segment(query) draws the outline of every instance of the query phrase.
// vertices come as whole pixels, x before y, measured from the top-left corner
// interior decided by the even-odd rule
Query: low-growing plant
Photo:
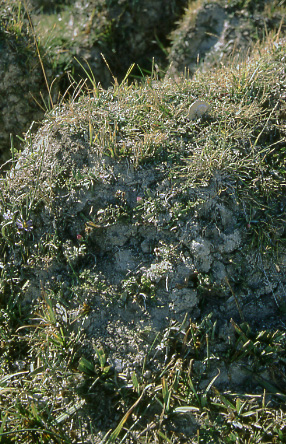
[[[194,279],[186,277],[183,285],[201,298],[194,320],[187,313],[183,322],[170,322],[168,328],[152,331],[151,327],[142,328],[138,335],[149,340],[143,366],[123,375],[109,361],[108,350],[96,343],[91,351],[84,335],[84,322],[94,309],[109,308],[124,314],[130,298],[139,299],[144,322],[149,302],[156,301],[159,284],[163,277],[165,295],[169,294],[168,279],[176,273],[179,247],[184,240],[183,229],[179,242],[173,242],[172,234],[201,217],[213,209],[203,207],[211,199],[219,201],[228,189],[228,199],[236,203],[237,226],[263,263],[267,252],[278,257],[285,239],[283,198],[285,189],[285,129],[279,118],[278,102],[283,86],[285,44],[269,38],[246,63],[222,68],[214,73],[198,73],[193,79],[147,78],[141,83],[117,83],[107,91],[93,85],[92,91],[81,90],[81,95],[51,111],[44,124],[45,131],[66,130],[69,137],[81,136],[82,150],[88,147],[88,158],[104,160],[102,170],[89,173],[89,162],[81,168],[61,166],[44,172],[44,155],[51,148],[47,138],[39,143],[39,150],[32,152],[31,139],[27,140],[27,153],[6,178],[1,179],[0,203],[1,213],[0,337],[1,353],[0,399],[1,407],[0,442],[78,442],[81,420],[102,424],[101,443],[146,442],[211,442],[232,443],[285,441],[285,391],[283,375],[285,371],[285,333],[282,328],[252,330],[248,324],[232,321],[232,335],[220,330],[220,319],[212,321],[212,316],[199,317],[208,295],[224,298],[229,291],[236,301],[241,322],[244,314],[232,282],[228,278],[216,285],[210,272],[194,271]],[[111,263],[109,256],[105,261],[95,247],[102,241],[101,230],[133,223],[143,231],[150,227],[155,233],[149,254],[150,269],[139,266],[110,283],[102,273]],[[98,207],[93,212],[88,200],[82,205],[81,189],[92,197],[97,183],[114,184],[116,167],[122,163],[135,175],[151,167],[165,179],[157,190],[153,178],[144,186],[137,180],[132,205],[120,187],[107,203],[98,198]],[[222,375],[226,381],[234,366],[239,364],[249,379],[242,393],[228,392],[220,382]],[[189,117],[189,106],[199,96],[211,104],[209,113],[193,121]],[[184,415],[193,424],[188,433],[176,426]],[[41,270],[46,278],[41,288],[29,288],[38,280],[33,276]],[[67,198],[76,205],[63,216],[61,212]],[[232,266],[225,251],[218,256],[224,266]],[[213,194],[209,199],[209,183],[216,180]],[[199,186],[203,196],[198,200],[194,190]],[[213,224],[220,233],[219,222],[213,217]],[[69,232],[66,226],[71,221],[75,223]],[[46,221],[50,232],[40,225]],[[90,439],[97,439],[98,429]],[[102,306],[96,306],[101,297]]]

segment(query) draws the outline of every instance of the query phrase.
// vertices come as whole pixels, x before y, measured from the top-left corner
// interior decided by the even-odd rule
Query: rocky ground
[[[115,442],[123,428],[115,432],[123,417],[134,430],[124,442],[154,442],[154,435],[148,435],[150,425],[173,442],[195,442],[197,431],[202,429],[205,403],[176,417],[176,408],[194,407],[191,392],[183,393],[191,374],[199,393],[207,394],[215,380],[215,389],[224,393],[250,393],[261,397],[266,386],[269,405],[274,408],[276,395],[285,396],[284,360],[286,262],[285,231],[285,39],[273,34],[254,49],[246,60],[206,70],[213,62],[209,46],[199,47],[193,33],[203,36],[202,23],[207,20],[221,38],[215,37],[211,44],[214,51],[227,52],[226,34],[232,28],[238,32],[236,12],[213,2],[201,7],[186,26],[188,10],[181,24],[194,45],[206,59],[206,65],[189,79],[179,75],[182,55],[174,47],[168,53],[176,72],[171,72],[162,79],[158,73],[140,83],[131,83],[129,78],[104,90],[95,80],[88,91],[78,82],[73,98],[50,109],[36,134],[26,139],[21,153],[14,153],[10,170],[1,181],[1,270],[2,368],[6,375],[19,372],[20,377],[11,383],[18,394],[19,410],[27,425],[11,414],[5,433],[28,429],[26,442],[48,432],[59,443],[66,435],[73,442]],[[134,412],[145,394],[148,399],[148,415]],[[165,384],[176,394],[167,403]],[[12,405],[15,399],[6,395],[2,405]],[[187,66],[192,72],[195,58],[189,55]],[[135,402],[133,415],[124,416]],[[108,441],[102,437],[113,429]],[[29,411],[31,395],[35,406]],[[48,14],[43,4],[40,14]],[[200,105],[205,112],[193,111]],[[285,427],[283,412],[280,427]],[[250,437],[249,425],[243,426]],[[48,406],[49,416],[42,406]]]

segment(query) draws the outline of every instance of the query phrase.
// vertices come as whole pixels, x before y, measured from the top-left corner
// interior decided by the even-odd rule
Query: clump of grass
[[[201,85],[208,85],[209,102],[213,104],[209,122],[199,131],[192,154],[184,171],[179,174],[187,180],[189,185],[208,182],[215,172],[223,177],[228,176],[235,180],[234,193],[243,204],[244,223],[248,230],[252,245],[272,248],[275,244],[275,232],[278,228],[273,226],[274,218],[280,227],[284,224],[284,213],[278,201],[285,192],[285,133],[283,122],[280,117],[284,111],[283,87],[279,79],[283,78],[283,52],[284,42],[269,36],[263,49],[258,44],[250,58],[239,64],[221,68],[212,73],[197,73],[193,81],[199,89]]]
[[[176,422],[180,423],[180,417],[185,417],[189,425],[190,437],[182,433],[180,439],[188,439],[192,442],[207,443],[213,440],[220,443],[245,442],[262,442],[270,438],[278,441],[285,438],[286,421],[282,410],[280,410],[278,424],[275,419],[277,412],[277,398],[283,404],[285,398],[284,391],[265,378],[261,377],[260,373],[270,370],[273,363],[273,357],[279,356],[275,368],[278,373],[283,367],[283,354],[285,350],[285,333],[278,331],[274,333],[263,331],[255,335],[247,324],[240,326],[232,322],[237,335],[231,343],[225,345],[224,351],[216,352],[216,322],[212,322],[210,314],[199,324],[186,319],[182,324],[174,324],[163,333],[157,336],[152,346],[157,349],[161,347],[168,352],[164,370],[159,373],[153,372],[152,384],[146,382],[140,377],[133,377],[133,387],[137,394],[137,400],[130,408],[117,427],[103,442],[107,443],[124,442],[132,437],[132,431],[135,424],[141,426],[140,439],[150,443],[161,439],[165,442],[177,442]],[[242,372],[251,374],[252,382],[257,381],[266,389],[259,394],[223,392],[216,387],[220,380],[220,366],[222,361],[228,366],[230,375],[233,363],[238,361]],[[152,358],[148,357],[145,363],[147,368],[152,368]],[[132,422],[129,418],[136,407],[136,422]],[[157,412],[157,420],[151,417],[151,411]],[[120,435],[124,437],[120,440],[116,440]]]

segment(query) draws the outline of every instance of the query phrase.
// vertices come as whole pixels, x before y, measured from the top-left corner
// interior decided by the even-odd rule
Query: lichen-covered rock
[[[183,71],[186,69],[192,73],[197,65],[198,61],[203,60],[206,54],[217,44],[219,36],[222,34],[226,17],[226,13],[223,7],[216,3],[211,2],[195,9],[193,5],[190,5],[190,11],[187,10],[178,27],[171,36],[172,46],[171,44],[169,58],[172,70]]]
[[[199,64],[203,64],[203,69],[209,69],[222,63],[227,63],[227,60],[242,59],[253,46],[258,39],[263,38],[264,29],[268,32],[279,29],[280,35],[285,32],[286,26],[282,11],[270,10],[268,0],[253,4],[247,1],[244,10],[234,4],[220,0],[202,1],[192,2],[186,10],[177,27],[170,35],[171,44],[169,50],[170,73],[185,72],[194,73]]]

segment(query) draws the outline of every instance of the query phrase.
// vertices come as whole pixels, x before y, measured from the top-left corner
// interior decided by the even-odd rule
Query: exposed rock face
[[[170,72],[183,72],[186,70],[192,75],[198,66],[198,62],[203,62],[203,68],[207,69],[214,65],[218,65],[221,61],[226,62],[228,56],[231,56],[231,61],[235,58],[243,58],[247,52],[252,48],[256,40],[263,37],[266,28],[268,32],[275,30],[285,32],[286,25],[282,15],[273,13],[270,17],[263,15],[263,7],[267,7],[268,1],[264,1],[254,9],[252,14],[245,9],[241,10],[237,8],[225,5],[223,1],[215,0],[214,1],[198,2],[191,3],[186,11],[177,28],[170,36],[171,43],[169,51],[169,60],[171,64]]]
[[[192,72],[197,65],[197,62],[204,59],[205,55],[217,44],[219,37],[223,32],[226,15],[224,8],[215,3],[210,3],[193,11],[192,13],[186,14],[179,25],[178,29],[174,31],[171,37],[173,43],[170,49],[169,59],[172,64],[172,68],[182,72],[185,68]]]

